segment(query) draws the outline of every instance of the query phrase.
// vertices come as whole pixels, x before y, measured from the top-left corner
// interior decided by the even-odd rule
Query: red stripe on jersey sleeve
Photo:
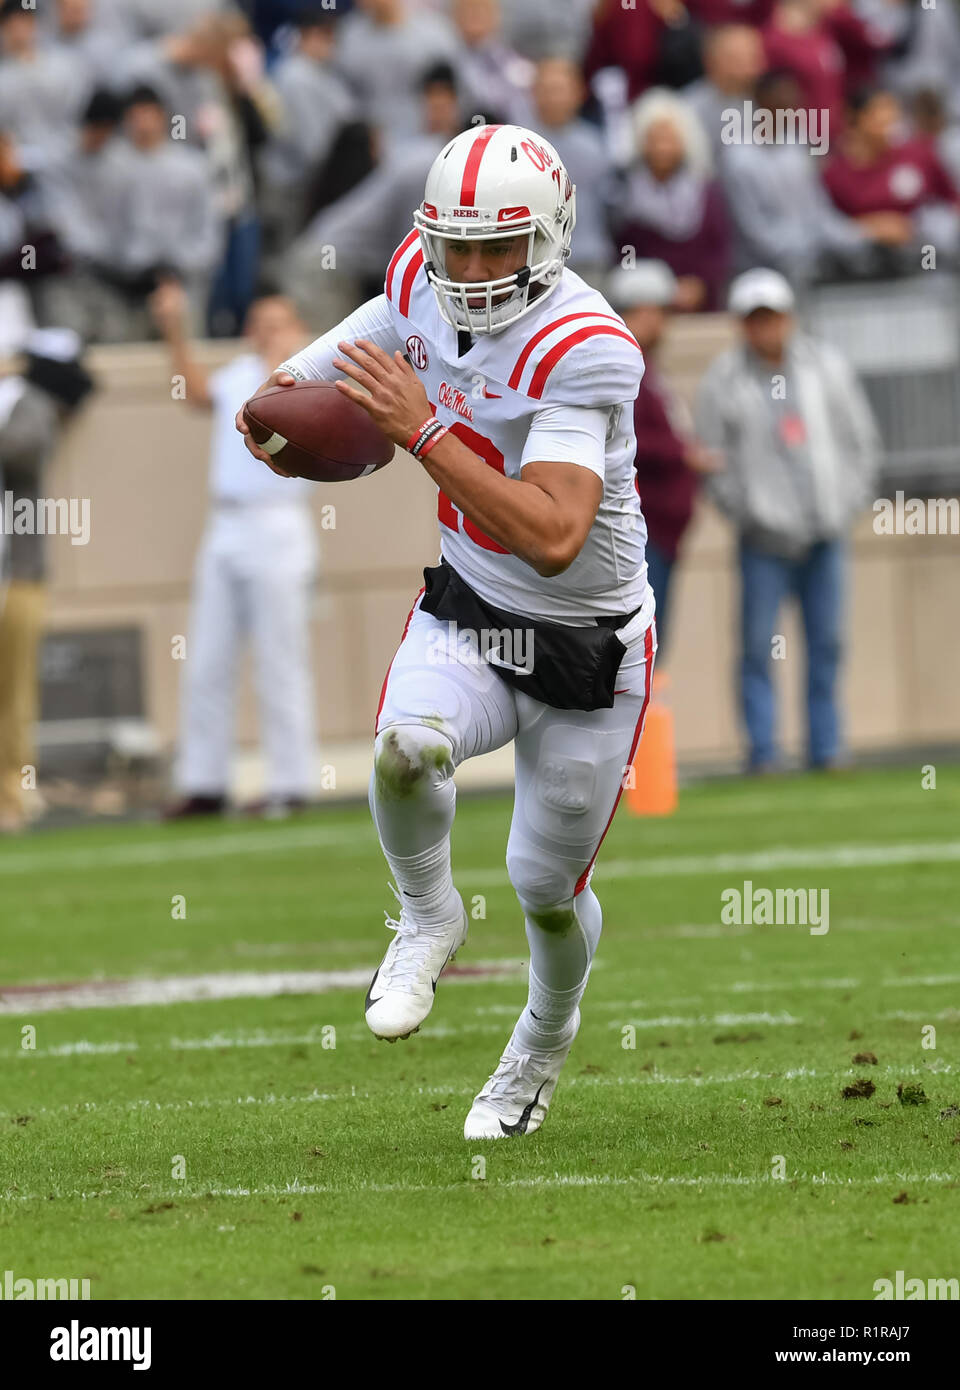
[[[604,335],[616,336],[630,342],[639,351],[639,347],[633,335],[628,332],[612,326],[600,325],[593,325],[578,330],[560,341],[543,357],[532,378],[528,395],[536,399],[541,399],[548,376],[556,364],[569,350],[590,337]]]
[[[406,317],[408,313],[413,284],[417,274],[423,265],[424,259],[423,250],[419,249],[410,259],[406,268],[401,285],[401,290],[398,308],[400,313]]]
[[[420,237],[415,228],[407,236],[398,247],[389,263],[386,276],[385,291],[387,298],[392,300],[392,289],[394,276],[400,261],[405,253]]]
[[[618,323],[623,323],[619,316],[580,311],[562,317],[538,331],[525,346],[518,359],[509,380],[508,385],[511,390],[517,390],[526,364],[532,352],[541,341],[556,329],[572,321],[584,318],[601,318],[610,319]]]
[[[477,136],[469,152],[465,165],[460,194],[460,201],[462,207],[473,207],[476,194],[476,183],[481,161],[487,145],[495,132],[502,127],[498,125],[484,127],[483,131]]]

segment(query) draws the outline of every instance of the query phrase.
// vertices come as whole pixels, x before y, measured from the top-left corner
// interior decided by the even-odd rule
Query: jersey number
[[[481,435],[460,420],[448,426],[449,431],[459,439],[488,465],[504,475],[504,456],[489,439]],[[508,550],[486,535],[474,522],[463,515],[463,531],[478,545],[484,549],[499,554],[510,554]],[[438,521],[453,531],[459,531],[461,516],[447,495],[440,489],[438,496]]]

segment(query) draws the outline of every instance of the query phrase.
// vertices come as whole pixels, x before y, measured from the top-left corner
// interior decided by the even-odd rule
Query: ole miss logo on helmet
[[[411,363],[414,367],[423,370],[428,366],[428,355],[422,338],[417,335],[412,335],[406,339],[406,350]]]

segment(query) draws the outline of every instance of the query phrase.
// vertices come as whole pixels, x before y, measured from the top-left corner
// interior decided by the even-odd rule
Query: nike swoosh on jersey
[[[502,399],[502,395],[495,393],[490,393],[484,386],[483,390],[483,394],[484,398],[489,399]]]

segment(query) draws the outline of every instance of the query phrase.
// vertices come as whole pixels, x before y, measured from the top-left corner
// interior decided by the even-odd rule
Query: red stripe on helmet
[[[497,125],[488,125],[483,128],[474,141],[468,154],[464,170],[460,194],[460,206],[471,207],[475,206],[476,183],[481,161],[487,145],[495,132],[503,127]]]
[[[622,325],[622,320],[617,316],[581,311],[562,317],[538,331],[525,346],[518,359],[508,383],[510,389],[517,390],[526,364],[535,347],[546,337],[556,329],[572,321],[584,318],[599,318],[610,319]]]
[[[536,399],[541,398],[549,374],[560,359],[572,348],[590,337],[604,335],[617,336],[629,342],[639,351],[639,347],[633,335],[614,326],[594,325],[579,330],[560,341],[541,360],[531,380],[530,388],[526,394]]]

